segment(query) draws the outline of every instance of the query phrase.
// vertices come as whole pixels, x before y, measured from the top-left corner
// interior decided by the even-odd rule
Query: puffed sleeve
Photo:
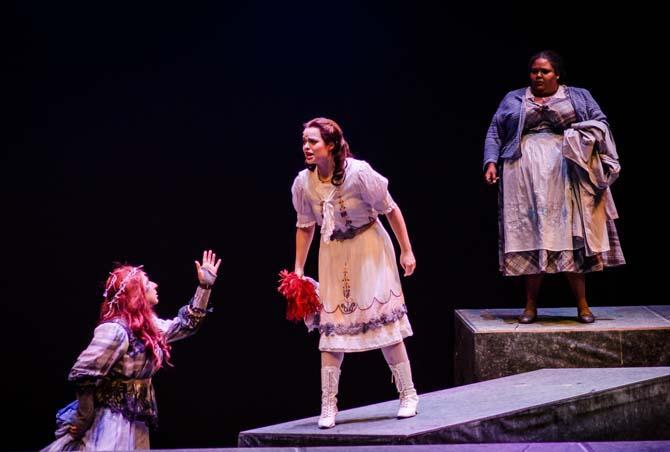
[[[291,191],[292,191],[292,202],[297,214],[297,220],[296,227],[303,228],[314,225],[316,221],[309,199],[305,191],[306,187],[307,177],[306,170],[303,170],[294,180]]]
[[[83,384],[99,379],[107,375],[116,362],[127,352],[129,344],[128,336],[124,328],[116,322],[107,322],[99,325],[94,331],[94,337],[88,346],[79,356],[69,374],[68,379],[72,382]]]
[[[357,173],[359,187],[363,200],[370,205],[377,214],[387,214],[397,207],[388,190],[388,179],[383,176],[374,170],[367,162],[361,161],[359,169]]]

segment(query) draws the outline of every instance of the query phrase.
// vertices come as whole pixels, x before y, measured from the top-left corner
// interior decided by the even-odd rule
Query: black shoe
[[[594,323],[595,319],[595,318],[591,311],[587,310],[588,311],[578,311],[577,318],[577,320],[581,323],[589,324],[590,323]]]
[[[518,318],[519,323],[524,324],[530,324],[535,322],[537,315],[537,311],[535,310],[524,310],[523,314],[520,316]]]

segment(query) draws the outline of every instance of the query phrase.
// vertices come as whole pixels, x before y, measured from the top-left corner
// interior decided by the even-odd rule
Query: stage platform
[[[248,452],[376,452],[587,452],[667,452],[670,448],[670,441],[640,441],[638,442],[583,442],[539,443],[509,443],[487,444],[460,444],[385,446],[360,446],[322,447],[257,447],[243,448]],[[164,452],[219,452],[240,450],[237,448],[215,449],[169,449]]]
[[[463,385],[545,368],[632,367],[670,366],[670,305],[650,306],[602,307],[591,307],[597,322],[590,324],[581,324],[576,319],[576,308],[539,308],[538,319],[534,324],[519,324],[517,318],[522,309],[472,309],[455,311],[454,385]]]
[[[346,410],[339,413],[336,427],[320,431],[317,426],[317,416],[241,432],[238,437],[238,445],[246,447],[291,446],[295,447],[467,443],[514,443],[521,442],[670,440],[670,367],[632,368],[544,369],[421,395],[420,414],[414,418],[396,420],[397,400]]]

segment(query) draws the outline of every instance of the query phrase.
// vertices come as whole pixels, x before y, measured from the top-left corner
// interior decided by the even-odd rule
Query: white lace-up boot
[[[389,365],[398,391],[400,396],[400,404],[397,416],[399,418],[406,418],[415,416],[417,413],[419,399],[412,380],[411,368],[408,360],[395,365]]]
[[[339,379],[340,375],[340,369],[333,366],[325,366],[321,368],[321,385],[322,391],[321,408],[321,412],[318,424],[319,428],[331,428],[335,426],[335,418],[338,411],[337,408],[337,400],[336,396],[338,392]]]

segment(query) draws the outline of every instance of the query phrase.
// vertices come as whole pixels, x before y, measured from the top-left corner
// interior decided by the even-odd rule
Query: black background
[[[568,84],[589,89],[610,119],[624,170],[613,189],[620,215],[618,225],[628,266],[588,276],[587,291],[592,306],[656,304],[652,277],[644,287],[634,282],[651,268],[641,256],[649,238],[642,202],[656,202],[643,174],[653,162],[638,145],[640,113],[632,77],[644,62],[631,29],[637,17],[629,10],[606,9],[614,18],[603,19],[604,6],[569,8],[565,5],[467,2],[458,5],[403,2],[280,2],[192,3],[48,2],[23,1],[9,7],[6,34],[5,146],[2,168],[4,247],[2,297],[5,330],[3,406],[5,413],[3,449],[35,449],[53,440],[54,412],[74,397],[65,377],[78,354],[87,345],[97,318],[102,283],[115,260],[141,264],[160,286],[159,315],[169,317],[190,298],[196,285],[193,261],[208,247],[223,257],[221,276],[212,296],[215,312],[196,336],[173,346],[173,364],[155,378],[161,426],[152,436],[153,448],[234,446],[238,431],[319,413],[319,338],[284,320],[284,301],[276,292],[278,271],[293,265],[295,216],[290,199],[290,184],[302,166],[301,123],[318,115],[338,120],[355,154],[390,179],[390,191],[404,212],[418,264],[417,273],[403,282],[415,336],[406,341],[420,393],[452,386],[453,309],[523,306],[522,279],[504,279],[497,271],[496,192],[482,183],[481,162],[484,134],[495,108],[507,91],[527,85],[527,60],[532,53],[550,47],[565,56]],[[346,356],[340,388],[340,410],[397,397],[380,351]],[[548,277],[541,293],[541,306],[574,306],[565,278]],[[307,274],[316,276],[316,239],[308,261]]]

